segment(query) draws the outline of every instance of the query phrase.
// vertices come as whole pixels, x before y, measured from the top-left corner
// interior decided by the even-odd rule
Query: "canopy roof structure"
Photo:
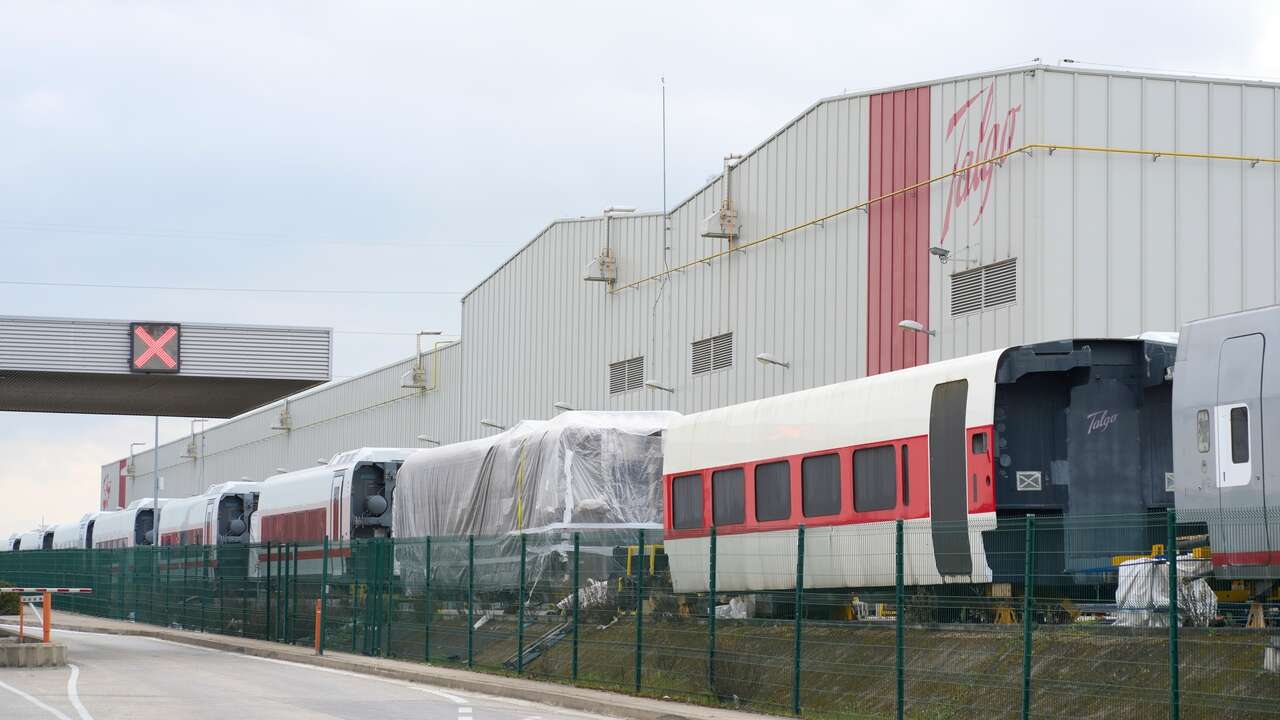
[[[330,380],[332,365],[332,330],[327,328],[260,326],[171,322],[64,319],[0,316],[0,411],[54,412],[227,418]]]

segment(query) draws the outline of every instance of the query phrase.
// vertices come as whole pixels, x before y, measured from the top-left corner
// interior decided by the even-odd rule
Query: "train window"
[[[901,448],[901,485],[902,503],[904,507],[909,505],[910,496],[908,451],[908,446],[904,444]]]
[[[895,458],[895,448],[891,445],[860,449],[853,452],[854,509],[859,512],[890,509],[896,506],[897,496]]]
[[[782,461],[756,465],[754,474],[756,517],[756,521],[772,521],[789,519],[791,515],[791,489],[790,464],[786,461]]]
[[[1237,406],[1230,410],[1231,455],[1233,464],[1240,464],[1249,462],[1249,434],[1248,411],[1247,406]]]
[[[835,453],[805,458],[802,462],[802,509],[805,517],[817,517],[840,514],[840,465],[839,456]]]
[[[984,455],[987,451],[987,436],[985,432],[982,433],[973,434],[971,442],[973,455]]]
[[[696,474],[677,477],[672,480],[672,523],[674,529],[696,529],[703,527],[703,504],[702,481],[701,476]]]
[[[712,476],[712,497],[713,523],[718,526],[723,525],[742,524],[745,520],[745,477],[743,468],[733,468],[714,472]]]
[[[1196,428],[1197,438],[1197,445],[1199,453],[1207,453],[1210,449],[1210,434],[1209,411],[1206,409],[1202,409],[1197,412],[1197,424]]]

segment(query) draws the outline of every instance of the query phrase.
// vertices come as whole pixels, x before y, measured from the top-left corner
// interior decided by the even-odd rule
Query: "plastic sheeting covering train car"
[[[679,415],[673,412],[590,412],[570,411],[548,421],[527,421],[493,437],[420,451],[407,460],[399,472],[393,524],[397,538],[452,538],[437,544],[432,558],[433,582],[461,582],[468,565],[466,544],[457,538],[476,537],[476,588],[512,586],[518,569],[520,535],[527,536],[527,573],[535,579],[555,560],[562,561],[576,531],[584,532],[582,576],[591,577],[609,568],[615,546],[629,542],[637,529],[651,530],[656,539],[661,528],[662,431]],[[396,558],[408,588],[420,587],[423,577],[423,547],[401,543]]]

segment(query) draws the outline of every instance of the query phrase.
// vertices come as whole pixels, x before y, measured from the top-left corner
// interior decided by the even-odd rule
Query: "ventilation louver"
[[[696,341],[691,344],[691,362],[692,374],[696,375],[721,369],[731,367],[733,358],[733,334],[730,332]]]
[[[952,274],[951,279],[951,313],[953,317],[977,311],[1015,303],[1017,296],[1017,279],[1016,257],[1006,260]]]
[[[640,356],[609,364],[609,394],[616,394],[641,388],[644,382],[644,356]]]

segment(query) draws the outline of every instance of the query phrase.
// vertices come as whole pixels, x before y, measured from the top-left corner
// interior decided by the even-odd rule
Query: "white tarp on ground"
[[[518,556],[518,536],[528,535],[529,556],[564,550],[574,530],[599,536],[606,532],[647,529],[656,543],[660,537],[662,524],[662,433],[679,413],[669,412],[599,412],[569,411],[547,421],[527,421],[492,437],[415,452],[398,471],[393,509],[394,535],[400,540],[429,537],[442,540],[433,556],[433,568],[461,561],[461,547],[445,538],[477,537],[477,574],[494,581],[513,566],[508,560]],[[417,559],[411,542],[396,557],[405,567]],[[602,553],[602,546],[582,551]],[[584,566],[584,577],[593,574]]]
[[[1150,558],[1141,558],[1124,562],[1120,565],[1116,598],[1117,612],[1117,625],[1132,627],[1167,627],[1169,607],[1169,567],[1165,560]],[[1194,559],[1189,554],[1178,557],[1178,615],[1185,624],[1205,626],[1217,615],[1217,597],[1203,577],[1211,570],[1210,561]]]

